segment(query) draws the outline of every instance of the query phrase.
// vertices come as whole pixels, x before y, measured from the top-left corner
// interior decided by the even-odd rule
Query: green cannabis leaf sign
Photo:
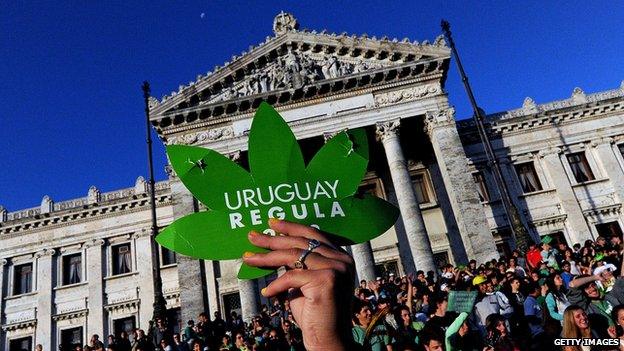
[[[335,235],[340,246],[365,242],[382,234],[396,222],[399,213],[396,207],[379,198],[370,195],[356,196],[358,187],[366,172],[368,161],[368,146],[366,132],[360,129],[337,134],[324,145],[306,166],[297,140],[285,121],[268,103],[262,103],[255,114],[249,135],[248,157],[250,172],[219,153],[205,148],[177,145],[167,146],[167,152],[172,166],[182,182],[197,199],[207,206],[209,210],[188,215],[175,221],[160,233],[156,239],[159,244],[178,253],[200,259],[215,260],[239,259],[247,251],[260,253],[268,250],[252,246],[246,235],[252,230],[275,236],[268,227],[268,218],[277,218],[314,226],[325,232]],[[274,271],[247,266],[243,264],[238,274],[240,279],[253,279],[269,274]]]

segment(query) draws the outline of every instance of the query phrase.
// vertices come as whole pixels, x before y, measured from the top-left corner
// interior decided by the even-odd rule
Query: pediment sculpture
[[[248,73],[245,79],[235,83],[208,99],[204,100],[201,104],[207,104],[234,99],[238,97],[246,96],[284,89],[298,89],[310,83],[325,79],[332,79],[373,69],[385,67],[382,63],[359,59],[349,62],[338,59],[336,55],[329,56],[321,55],[314,57],[290,49],[285,55],[278,58],[272,63],[261,69],[255,69]]]

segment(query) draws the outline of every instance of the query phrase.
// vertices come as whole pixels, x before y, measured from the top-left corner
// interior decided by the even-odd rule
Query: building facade
[[[372,279],[384,271],[403,273],[434,269],[441,264],[466,262],[470,257],[483,262],[507,253],[514,243],[476,131],[470,121],[457,121],[444,89],[451,54],[442,37],[423,43],[300,30],[293,15],[281,13],[273,22],[274,35],[262,43],[162,99],[150,101],[151,122],[165,144],[195,145],[214,149],[247,167],[247,136],[255,108],[263,101],[271,103],[290,124],[308,161],[331,135],[349,128],[365,128],[369,138],[371,161],[359,191],[374,194],[398,205],[402,214],[393,228],[370,242],[350,247],[360,279]],[[146,329],[153,312],[152,250],[159,250],[163,290],[173,321],[195,320],[200,312],[239,311],[246,319],[258,312],[261,304],[269,303],[257,292],[275,277],[240,282],[236,277],[240,261],[203,261],[177,255],[151,244],[148,186],[140,177],[133,188],[102,194],[93,186],[85,198],[55,203],[46,196],[39,207],[12,212],[0,208],[0,350],[30,349],[38,342],[48,351],[62,345],[85,344],[91,334],[107,335],[136,327]],[[621,207],[624,200],[624,85],[616,90],[587,95],[577,88],[570,99],[539,105],[529,98],[520,109],[487,116],[488,129],[514,199],[533,238],[549,234],[573,244],[602,234],[621,233]],[[189,213],[204,210],[170,169],[168,181],[156,183],[158,224],[163,227]]]

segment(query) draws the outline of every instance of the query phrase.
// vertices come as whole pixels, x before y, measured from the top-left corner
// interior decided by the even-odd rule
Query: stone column
[[[560,159],[560,155],[562,151],[560,148],[551,148],[540,151],[539,155],[543,158],[545,167],[550,176],[560,201],[561,205],[567,216],[566,221],[569,224],[568,229],[572,243],[582,243],[588,239],[592,239],[591,231],[583,214],[577,198],[571,185],[567,174]]]
[[[467,158],[457,131],[455,124],[453,107],[444,110],[426,113],[425,121],[426,131],[431,141],[442,178],[464,246],[468,258],[483,262],[499,257],[494,241],[487,223],[483,207],[479,199],[477,189],[468,167]]]
[[[470,259],[467,255],[455,218],[454,214],[446,188],[444,184],[443,178],[438,164],[434,164],[429,167],[431,178],[436,196],[441,210],[443,214],[447,232],[447,238],[455,264],[467,263]]]
[[[182,255],[177,255],[178,273],[178,281],[180,293],[181,317],[183,321],[193,320],[197,320],[199,314],[205,312],[206,308],[205,304],[203,271],[200,260]],[[170,182],[172,197],[174,219],[180,218],[196,211],[193,197],[178,178],[174,176],[170,176]]]
[[[370,281],[375,279],[375,272],[374,265],[375,265],[372,248],[369,242],[359,244],[351,246],[352,254],[356,268],[357,275],[358,277],[358,281],[363,280]]]
[[[257,291],[256,280],[238,280],[239,290],[239,294],[241,302],[242,317],[245,322],[249,322],[250,319],[259,314],[260,311],[259,308],[260,303],[259,292]]]
[[[215,271],[215,265],[219,265],[219,261],[211,261],[207,260],[209,261],[204,261],[207,290],[209,310],[210,310],[210,318],[212,318],[214,312],[220,310],[219,303],[219,296],[218,292],[217,281]]]
[[[7,285],[5,282],[5,268],[8,263],[7,259],[2,258],[0,261],[0,321],[4,321],[4,310],[5,312],[4,303],[4,298],[8,295],[8,291],[5,293],[6,288],[7,290]],[[4,329],[0,328],[0,350],[5,351],[5,334]],[[0,210],[0,217],[1,215],[1,208]]]
[[[44,350],[52,350],[52,325],[53,287],[53,276],[54,272],[53,265],[53,257],[56,252],[54,249],[45,249],[35,254],[36,262],[36,276],[37,304],[37,323],[34,344],[41,344]]]
[[[397,245],[401,262],[403,269],[406,274],[412,273],[416,273],[416,268],[405,230],[403,223],[404,223],[400,213],[397,221],[394,226],[395,233],[397,238]],[[394,187],[390,179],[384,181],[387,201],[398,207],[398,202]]]
[[[436,271],[431,245],[420,210],[416,197],[412,182],[400,143],[398,132],[400,125],[400,120],[394,120],[392,121],[382,122],[377,124],[377,137],[383,144],[403,221],[410,249],[414,258],[416,268],[425,271]]]
[[[356,268],[358,282],[364,279],[368,281],[375,279],[375,274],[374,265],[375,265],[373,252],[369,241],[367,242],[350,246],[352,251],[351,252]],[[323,133],[325,143],[341,131],[336,131],[334,132],[327,132]]]
[[[141,283],[139,289],[139,297],[141,304],[139,307],[139,316],[138,325],[142,328],[146,328],[153,316],[154,290],[154,277],[152,273],[152,269],[155,262],[152,261],[152,250],[153,246],[151,242],[151,235],[150,237],[151,228],[146,228],[133,235],[136,257],[136,264],[135,271],[138,272],[138,278]]]
[[[621,203],[624,203],[624,173],[616,157],[613,147],[614,142],[613,138],[603,138],[599,140],[592,141],[591,145],[595,148],[598,159],[612,184],[615,192]]]
[[[88,294],[87,305],[88,311],[86,327],[84,335],[90,336],[94,334],[102,335],[107,335],[105,319],[104,304],[105,306],[104,295],[105,286],[103,280],[103,273],[106,267],[103,258],[103,248],[105,241],[101,239],[93,239],[85,244],[86,265],[85,276],[88,283]]]

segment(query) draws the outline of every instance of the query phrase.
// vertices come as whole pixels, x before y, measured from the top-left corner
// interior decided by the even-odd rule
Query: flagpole
[[[142,86],[145,106],[146,126],[146,137],[148,156],[149,178],[149,190],[151,210],[151,221],[152,223],[150,237],[152,264],[153,288],[154,292],[153,317],[154,321],[159,318],[166,322],[166,303],[162,291],[162,281],[160,271],[160,266],[159,247],[155,240],[158,233],[158,229],[156,213],[155,194],[155,186],[153,164],[153,157],[151,131],[149,106],[150,90],[150,85],[146,80]]]
[[[497,187],[499,191],[505,212],[507,216],[516,247],[523,253],[527,251],[530,243],[534,243],[522,221],[518,210],[511,198],[508,187],[503,177],[500,165],[496,156],[487,132],[485,126],[483,112],[478,106],[466,74],[464,70],[450,31],[450,25],[448,21],[442,19],[441,26],[445,36],[448,41],[453,54],[465,89],[471,104],[473,111],[473,117],[488,160],[488,165],[494,176]]]

